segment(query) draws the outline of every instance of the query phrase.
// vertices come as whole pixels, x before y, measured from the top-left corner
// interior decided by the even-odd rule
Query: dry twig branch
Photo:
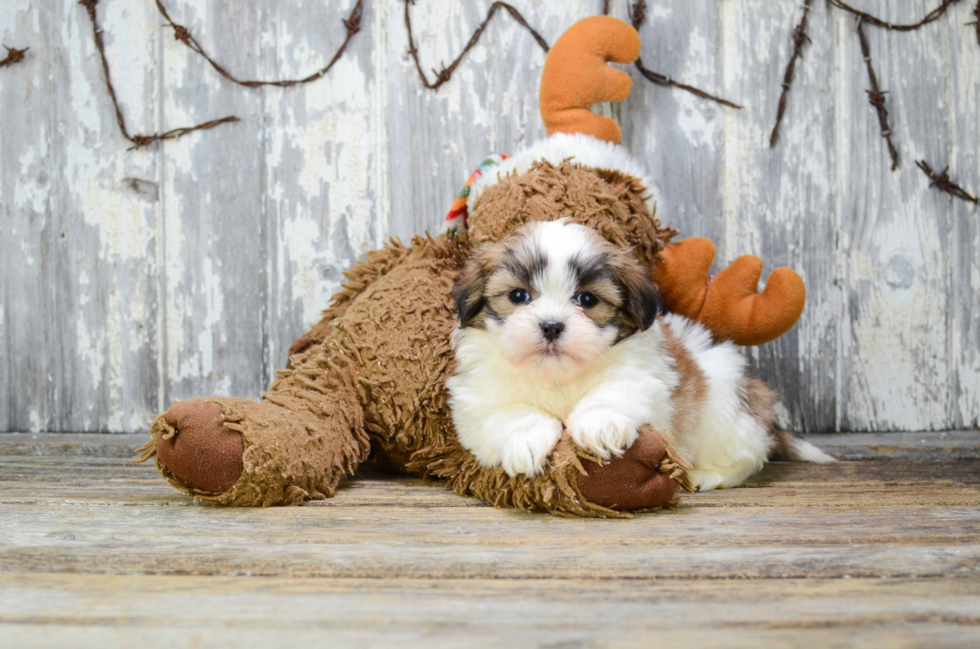
[[[638,58],[634,64],[646,79],[658,85],[674,87],[691,93],[702,98],[707,99],[731,108],[741,109],[741,106],[730,101],[716,96],[697,88],[677,81],[664,74],[651,70],[643,64],[642,58]],[[629,8],[629,14],[633,27],[638,30],[645,18],[646,0],[638,0]]]
[[[462,60],[477,43],[491,20],[498,10],[503,9],[513,17],[515,21],[529,32],[538,44],[546,53],[549,49],[549,44],[538,32],[529,25],[521,13],[514,7],[504,2],[497,1],[492,4],[483,22],[477,27],[467,44],[459,55],[447,66],[438,71],[432,70],[435,75],[435,81],[430,81],[423,71],[414,39],[410,15],[410,6],[414,4],[414,0],[405,0],[405,7],[404,18],[408,34],[409,46],[409,53],[413,58],[416,68],[424,86],[429,89],[436,90],[449,80]]]
[[[916,23],[904,24],[899,24],[891,23],[859,10],[849,5],[841,0],[827,0],[834,6],[840,9],[848,12],[856,16],[864,22],[879,27],[894,31],[912,31],[920,28],[936,20],[945,14],[952,5],[957,4],[961,0],[943,0],[941,4],[930,12],[922,19]]]
[[[199,42],[194,38],[186,27],[173,22],[161,0],[155,0],[158,10],[167,22],[167,26],[173,28],[175,39],[180,41],[192,50],[201,56],[223,77],[232,82],[242,86],[251,88],[265,86],[288,87],[313,82],[323,77],[341,57],[353,36],[360,30],[360,24],[363,14],[363,0],[358,0],[346,19],[342,21],[346,29],[346,36],[327,65],[316,72],[300,79],[267,81],[263,80],[240,80],[209,56]]]
[[[118,125],[123,136],[133,144],[133,150],[160,140],[171,139],[176,139],[192,131],[209,129],[223,123],[239,121],[237,117],[229,116],[193,126],[176,128],[163,133],[147,135],[135,134],[130,134],[126,127],[124,118],[112,83],[108,61],[106,57],[102,35],[102,31],[99,27],[97,19],[96,6],[99,0],[79,0],[79,4],[84,6],[92,24],[94,42],[100,56],[107,89],[113,104]]]
[[[778,104],[776,119],[770,138],[770,148],[774,147],[778,139],[780,125],[785,112],[788,94],[792,84],[797,60],[801,58],[804,44],[812,42],[807,33],[808,17],[812,0],[805,0],[803,7],[803,15],[793,34],[794,49],[793,54],[785,70],[782,90]]]
[[[530,33],[542,49],[547,52],[549,48],[548,42],[534,29],[529,25],[521,13],[508,3],[497,1],[491,5],[486,17],[476,29],[460,54],[447,66],[443,66],[441,70],[432,70],[436,80],[430,81],[423,70],[418,53],[418,48],[415,43],[409,8],[415,0],[405,0],[405,20],[409,42],[409,53],[413,58],[416,68],[424,86],[429,89],[436,90],[449,80],[464,57],[477,43],[491,20],[498,10],[503,9],[513,17],[515,21]],[[692,86],[678,82],[663,74],[650,70],[643,65],[642,60],[637,59],[636,66],[646,79],[659,85],[675,87],[727,106],[740,109],[742,107],[729,101],[712,95]],[[641,0],[630,10],[634,28],[638,28],[645,16],[645,2]],[[608,2],[603,2],[604,14],[608,11]]]
[[[29,47],[22,50],[5,46],[3,46],[7,51],[7,57],[0,61],[0,68],[13,65],[23,60],[25,53],[30,49]]]
[[[898,168],[899,161],[898,152],[893,142],[891,130],[888,121],[888,113],[885,103],[885,95],[887,91],[881,91],[872,62],[868,40],[863,29],[863,19],[859,18],[857,22],[857,32],[859,37],[862,53],[867,69],[872,90],[867,91],[871,105],[876,109],[883,137],[885,138],[892,161],[892,171]]]
[[[955,183],[950,180],[948,173],[948,166],[940,173],[936,174],[925,160],[919,160],[916,164],[931,180],[930,187],[935,187],[940,191],[969,202],[980,205],[980,201],[975,195],[971,194]]]
[[[603,0],[603,9],[602,11],[603,15],[608,15],[610,11],[610,0]]]

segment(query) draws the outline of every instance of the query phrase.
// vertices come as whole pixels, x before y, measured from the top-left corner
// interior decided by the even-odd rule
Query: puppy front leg
[[[659,430],[664,430],[670,418],[668,393],[666,389],[657,382],[646,380],[614,380],[602,384],[581,400],[567,420],[569,434],[578,445],[605,460],[613,456],[619,456],[635,442],[638,436],[638,428],[647,423]]]
[[[531,477],[542,473],[549,457],[561,437],[563,426],[559,420],[529,406],[514,406],[485,417],[478,423],[471,420],[472,425],[468,426],[457,418],[457,433],[462,444],[469,450],[486,466],[501,466],[509,476],[525,475]]]

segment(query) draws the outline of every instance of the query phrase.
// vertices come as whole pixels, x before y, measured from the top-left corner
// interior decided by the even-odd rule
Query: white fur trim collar
[[[548,138],[537,142],[505,160],[479,177],[471,187],[467,202],[471,214],[476,201],[486,187],[496,184],[502,178],[513,172],[520,174],[529,170],[534,162],[545,160],[556,165],[568,158],[573,158],[576,163],[586,166],[602,169],[616,170],[638,178],[648,190],[647,206],[652,211],[656,202],[656,187],[641,164],[622,146],[583,134],[556,133]]]

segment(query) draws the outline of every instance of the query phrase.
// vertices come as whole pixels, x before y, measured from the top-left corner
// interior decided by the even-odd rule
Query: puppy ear
[[[467,262],[455,287],[454,294],[457,314],[459,318],[461,327],[472,326],[482,328],[484,318],[478,318],[486,306],[486,300],[484,296],[485,285],[490,273],[490,257],[485,249],[481,249],[474,252]]]
[[[610,267],[616,282],[620,289],[624,300],[623,308],[641,331],[646,330],[653,324],[657,316],[665,313],[664,304],[656,284],[650,279],[644,266],[637,261],[629,252],[618,252],[610,258]]]

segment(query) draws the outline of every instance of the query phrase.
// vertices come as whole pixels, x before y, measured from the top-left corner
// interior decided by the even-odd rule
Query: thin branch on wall
[[[25,48],[22,50],[5,46],[3,46],[7,51],[7,56],[2,60],[0,60],[0,68],[13,65],[23,60],[25,54],[31,48]]]
[[[907,24],[897,24],[882,20],[872,15],[859,10],[840,0],[828,0],[830,4],[842,10],[849,12],[868,24],[894,31],[913,31],[933,22],[943,16],[950,7],[962,0],[945,0],[918,22]]]
[[[948,166],[937,175],[925,160],[919,160],[916,164],[931,180],[930,187],[934,187],[940,191],[951,195],[962,200],[976,204],[980,204],[980,200],[975,195],[971,194],[955,183],[950,180],[948,173]]]
[[[742,106],[689,85],[677,81],[664,74],[649,69],[643,63],[642,58],[638,58],[634,64],[646,79],[658,85],[673,87],[689,92],[697,96],[734,109],[741,109]],[[629,16],[634,28],[638,30],[645,18],[646,0],[638,0],[629,9]]]
[[[521,13],[514,7],[504,2],[494,2],[491,6],[485,19],[475,30],[467,44],[457,57],[448,66],[444,66],[441,70],[431,70],[435,76],[435,81],[430,81],[423,70],[420,61],[417,48],[415,44],[410,15],[410,6],[414,4],[414,0],[405,0],[404,18],[408,34],[409,46],[409,53],[413,58],[416,68],[424,86],[429,89],[436,90],[449,80],[462,60],[477,43],[491,20],[498,10],[503,9],[512,16],[516,22],[530,33],[537,43],[546,53],[549,49],[549,44],[538,32],[529,25]]]
[[[770,148],[774,147],[778,139],[779,130],[785,111],[789,92],[793,81],[796,63],[802,56],[804,44],[812,42],[807,33],[808,18],[812,0],[805,0],[802,17],[793,34],[794,50],[792,56],[785,69],[781,95],[778,104],[776,119],[770,138]]]
[[[363,8],[364,0],[358,0],[346,19],[342,21],[346,29],[346,36],[328,63],[321,69],[303,78],[290,80],[242,80],[234,76],[212,58],[208,54],[185,26],[175,23],[170,17],[161,0],[156,0],[156,5],[160,13],[167,22],[167,26],[173,28],[175,38],[202,57],[222,76],[228,80],[239,85],[250,88],[268,86],[286,87],[309,83],[319,79],[326,75],[344,53],[351,39],[360,29],[360,24],[363,14]]]
[[[447,66],[443,66],[441,70],[431,70],[436,79],[431,80],[426,76],[419,59],[418,48],[415,43],[409,7],[414,4],[414,0],[405,0],[405,22],[408,33],[409,53],[413,58],[416,68],[424,86],[429,89],[436,90],[449,80],[467,53],[476,45],[493,16],[501,9],[507,11],[515,21],[531,34],[543,51],[548,52],[549,43],[534,29],[529,25],[521,13],[514,7],[504,2],[494,2],[489,9],[486,17],[476,29],[460,54]],[[717,97],[697,88],[674,80],[664,74],[650,70],[643,65],[642,60],[638,58],[636,66],[643,76],[655,84],[677,88],[732,108],[741,109],[739,105],[724,99]],[[638,28],[645,16],[645,2],[641,0],[635,3],[630,13],[634,28]],[[609,3],[603,2],[603,12],[607,11]]]
[[[870,104],[875,108],[883,136],[886,140],[889,153],[892,160],[892,170],[898,169],[899,157],[888,121],[885,92],[880,89],[878,79],[873,66],[868,41],[862,27],[866,24],[892,31],[907,32],[917,30],[939,19],[954,5],[962,0],[944,0],[935,8],[917,22],[904,24],[892,23],[855,8],[842,0],[827,0],[830,5],[853,15],[857,18],[857,31],[863,56],[872,88],[868,92]],[[793,76],[795,63],[801,55],[803,42],[810,42],[805,31],[811,0],[806,0],[803,18],[794,32],[794,54],[787,66],[778,108],[776,122],[770,140],[770,147],[774,146],[778,138],[778,130],[785,111],[785,102]],[[980,43],[980,0],[974,12],[978,19],[977,30],[978,43]]]
[[[872,62],[869,44],[863,29],[863,19],[858,17],[857,26],[857,32],[859,37],[862,53],[867,69],[872,90],[867,91],[871,105],[876,109],[882,134],[886,141],[892,161],[892,170],[897,169],[899,162],[898,152],[893,142],[892,133],[889,124],[885,96],[886,91],[881,90]]]
[[[102,35],[102,31],[98,25],[96,7],[98,0],[79,0],[79,4],[85,7],[93,28],[93,38],[101,59],[107,89],[113,104],[118,125],[123,136],[133,144],[132,150],[160,140],[175,139],[193,131],[209,129],[223,123],[239,121],[237,117],[229,116],[193,126],[174,129],[163,133],[147,135],[129,133],[111,79],[109,64],[106,57]]]

